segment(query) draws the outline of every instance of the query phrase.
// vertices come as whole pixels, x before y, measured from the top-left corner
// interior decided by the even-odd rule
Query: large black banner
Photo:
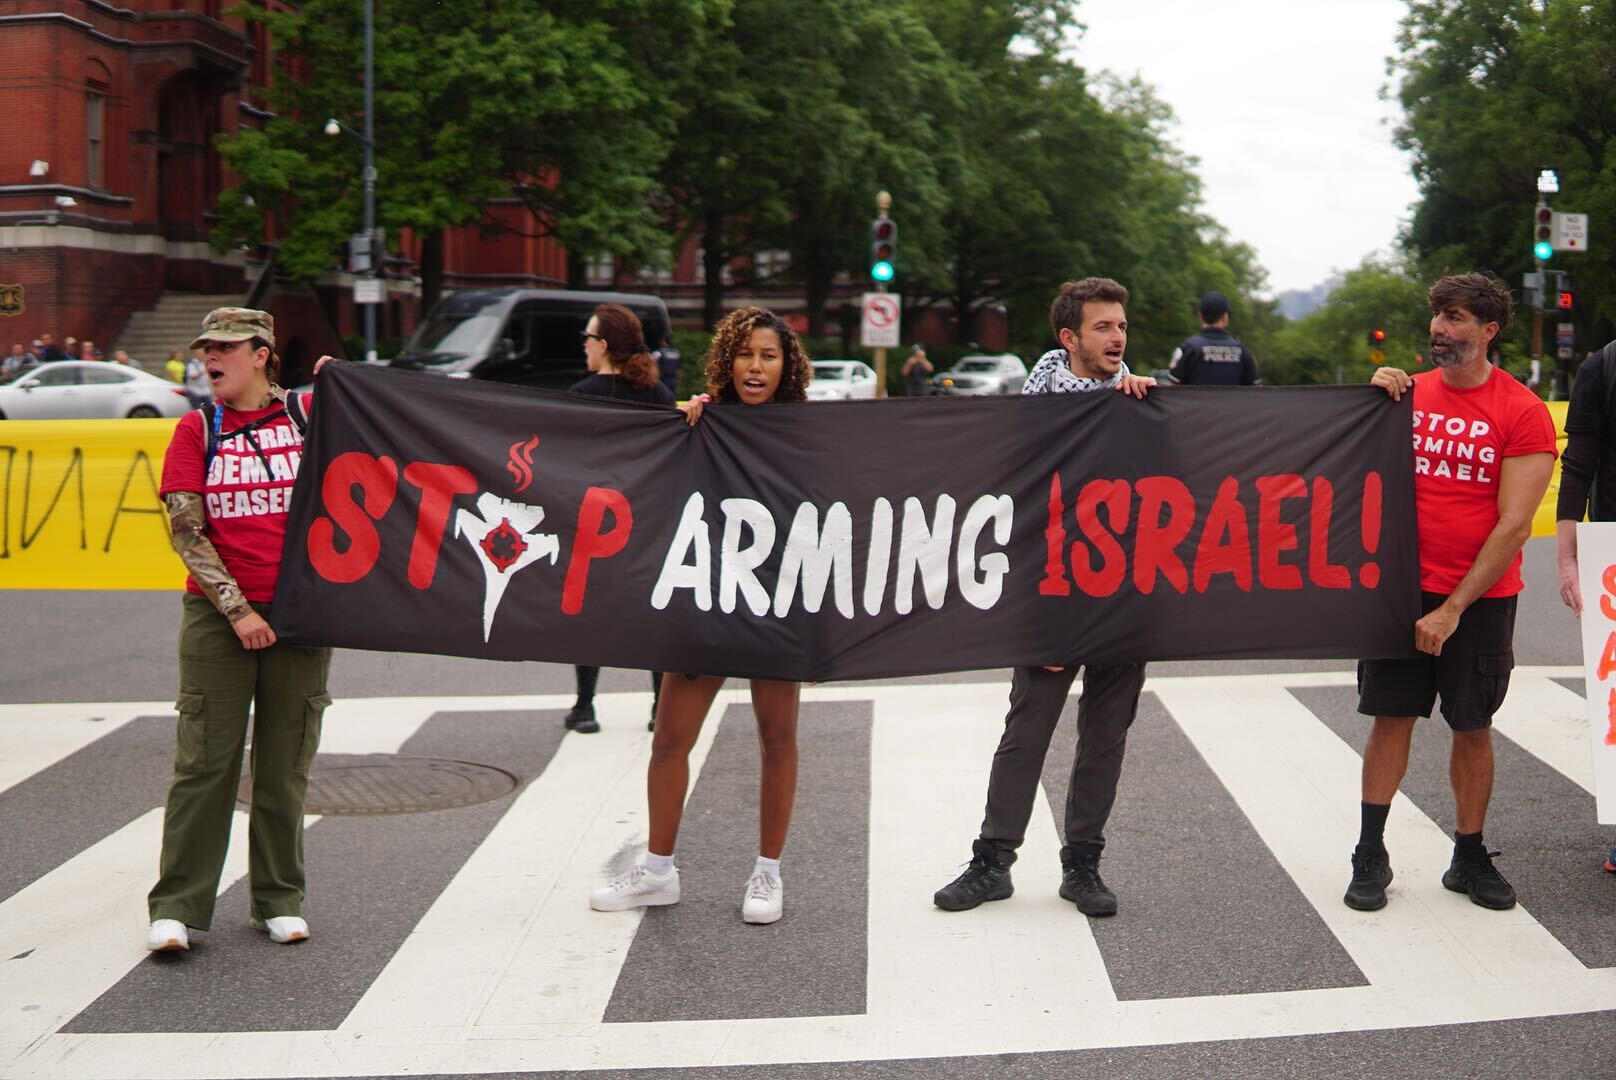
[[[322,374],[293,503],[273,622],[281,637],[297,643],[803,680],[890,676],[1017,665],[1200,658],[1344,658],[1409,654],[1419,613],[1409,409],[1372,387],[1233,389],[1164,386],[1140,402],[1115,392],[988,399],[937,398],[756,407],[713,405],[693,428],[674,410],[340,364]]]

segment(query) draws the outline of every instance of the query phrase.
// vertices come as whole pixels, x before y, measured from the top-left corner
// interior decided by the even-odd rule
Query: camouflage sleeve
[[[202,496],[194,492],[174,492],[164,496],[170,524],[172,545],[207,598],[233,623],[253,612],[236,581],[227,569],[207,535]]]

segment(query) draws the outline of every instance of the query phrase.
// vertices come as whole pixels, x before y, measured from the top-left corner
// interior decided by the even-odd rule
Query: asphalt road
[[[1004,671],[813,688],[805,695],[800,796],[786,863],[787,917],[771,928],[745,927],[734,914],[754,846],[756,750],[744,691],[727,691],[698,749],[680,852],[685,901],[645,915],[588,912],[586,889],[643,845],[644,675],[608,669],[601,680],[602,735],[561,734],[572,674],[568,667],[345,652],[336,657],[324,751],[449,757],[495,764],[517,777],[517,789],[491,801],[431,813],[324,817],[308,825],[310,943],[277,948],[246,928],[243,844],[234,845],[215,926],[180,960],[144,958],[139,937],[171,751],[177,597],[150,593],[0,592],[0,621],[12,646],[0,666],[0,949],[0,1077],[546,1076],[585,1068],[600,1076],[968,1077],[1465,1076],[1616,1077],[1616,879],[1596,867],[1613,831],[1593,824],[1591,796],[1574,781],[1579,641],[1554,591],[1551,541],[1532,541],[1516,637],[1518,674],[1499,726],[1499,775],[1488,834],[1523,901],[1515,913],[1487,913],[1437,886],[1452,820],[1441,725],[1424,725],[1389,833],[1398,878],[1386,911],[1363,916],[1340,905],[1356,823],[1355,771],[1365,726],[1354,713],[1350,662],[1152,664],[1103,866],[1123,905],[1115,920],[1085,920],[1056,898],[1055,823],[1074,737],[1067,721],[1057,735],[1011,901],[947,915],[928,902],[968,855],[1008,681]]]

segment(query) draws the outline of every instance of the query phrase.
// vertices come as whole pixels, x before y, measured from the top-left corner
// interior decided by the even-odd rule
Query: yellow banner
[[[0,429],[0,589],[133,589],[170,590],[184,588],[185,570],[169,544],[166,518],[158,491],[163,460],[176,420],[157,419],[85,421],[4,421]],[[1547,493],[1534,518],[1533,536],[1553,536],[1560,475],[1558,462]],[[1549,403],[1563,454],[1566,402]]]
[[[172,419],[88,421],[6,421],[0,424],[0,589],[131,589],[176,590],[184,587],[185,569],[169,544],[166,514],[158,492],[164,456],[176,422]]]

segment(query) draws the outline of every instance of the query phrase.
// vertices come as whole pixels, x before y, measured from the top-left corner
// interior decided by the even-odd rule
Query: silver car
[[[183,386],[151,374],[114,363],[90,361],[60,361],[18,369],[0,377],[0,419],[29,420],[181,417],[192,407]]]
[[[808,400],[853,399],[873,399],[876,395],[875,373],[868,365],[857,361],[830,360],[812,362],[813,377],[807,389]]]
[[[1010,354],[974,354],[963,357],[953,368],[932,377],[933,393],[955,395],[994,395],[1018,393],[1026,379],[1028,369],[1019,358]]]

